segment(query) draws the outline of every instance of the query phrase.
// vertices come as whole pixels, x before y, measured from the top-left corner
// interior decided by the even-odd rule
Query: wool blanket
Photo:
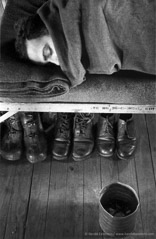
[[[72,88],[82,83],[85,79],[86,72],[92,74],[112,74],[120,70],[131,70],[154,74],[156,73],[155,56],[155,38],[156,34],[155,29],[155,24],[156,20],[155,15],[156,0],[49,0],[38,9],[38,13],[45,24],[53,40],[59,60],[61,68],[71,82]]]

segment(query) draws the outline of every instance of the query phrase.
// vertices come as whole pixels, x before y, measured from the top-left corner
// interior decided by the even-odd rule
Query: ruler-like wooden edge
[[[89,103],[38,103],[8,103],[0,102],[0,111],[4,111],[7,112],[0,117],[0,122],[4,121],[12,115],[18,112],[70,112],[74,112],[99,113],[123,113],[144,114],[156,114],[156,105],[129,105],[115,104]]]

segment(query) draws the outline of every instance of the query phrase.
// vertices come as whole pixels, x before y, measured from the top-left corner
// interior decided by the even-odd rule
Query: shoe
[[[123,159],[129,159],[134,154],[136,147],[136,141],[137,143],[136,134],[135,125],[133,117],[131,115],[131,118],[124,120],[119,118],[118,120],[117,131],[117,154],[118,158]]]
[[[41,129],[40,122],[39,114],[37,113],[21,113],[21,120],[24,131],[24,141],[26,157],[29,162],[34,163],[40,162],[45,160],[47,156],[47,143],[44,134],[43,130]]]
[[[114,127],[115,119],[114,115],[110,114],[112,115],[103,116],[103,114],[100,114],[99,119],[97,125],[96,145],[97,150],[100,155],[105,157],[109,157],[113,156],[115,149],[115,136]]]
[[[89,157],[91,154],[93,150],[94,146],[93,127],[93,119],[94,115],[92,114],[78,113],[75,115],[74,122],[74,132],[73,145],[73,149],[72,156],[75,161],[81,161]]]
[[[57,160],[65,160],[68,158],[70,151],[71,142],[72,132],[72,128],[73,114],[69,113],[58,113],[57,117],[57,123],[56,128],[53,145],[52,154],[53,158]]]
[[[2,141],[0,145],[0,153],[3,158],[7,160],[14,161],[19,160],[21,157],[23,151],[23,147],[22,140],[23,136],[22,127],[20,122],[19,115],[17,112],[16,114],[12,116],[8,119],[5,121],[6,127],[7,125],[6,130],[2,139]]]

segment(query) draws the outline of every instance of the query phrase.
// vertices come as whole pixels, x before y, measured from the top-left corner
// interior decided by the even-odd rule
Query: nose
[[[55,57],[54,62],[55,64],[59,66],[60,65],[57,57],[56,59]]]
[[[56,54],[52,54],[52,56],[47,60],[50,62],[57,65],[60,65],[59,62],[58,58]]]

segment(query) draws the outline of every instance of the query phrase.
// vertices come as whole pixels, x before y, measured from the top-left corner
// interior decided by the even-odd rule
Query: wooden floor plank
[[[118,163],[119,177],[119,181],[131,186],[135,190],[139,197],[138,185],[137,178],[137,174],[135,166],[135,162],[136,154],[134,154],[134,156],[129,160],[119,160]],[[139,207],[138,215],[137,217],[136,224],[134,232],[131,233],[134,235],[129,236],[128,239],[132,238],[133,239],[135,234],[136,236],[143,232],[143,224],[142,219],[141,210]],[[136,119],[140,118],[140,116],[138,115],[134,115],[134,120],[136,123]],[[137,136],[138,142],[139,140],[139,133],[141,132],[137,132]],[[144,238],[144,235],[142,235],[142,238]],[[136,126],[137,128],[137,125]]]
[[[136,118],[137,132],[139,136],[138,148],[136,152],[135,163],[136,163],[137,175],[139,191],[141,206],[141,210],[143,221],[143,223],[145,238],[149,238],[149,237],[154,239],[156,236],[156,229],[155,225],[156,219],[156,193],[155,180],[153,170],[152,159],[149,142],[148,139],[148,135],[146,126],[145,117],[144,115],[140,115],[140,116]]]
[[[65,214],[65,206],[66,196],[67,166],[67,162],[62,162],[52,161],[51,173],[50,180],[49,193],[48,200],[47,215],[46,222],[45,235],[44,239],[63,239],[64,237],[64,224],[66,220],[69,220],[69,218],[66,219]]]
[[[101,170],[102,184],[102,188],[103,188],[108,185],[112,183],[117,182],[119,180],[118,175],[118,161],[117,161],[115,156],[114,156],[110,158],[107,158],[101,157]]]
[[[149,138],[150,147],[152,159],[153,167],[155,178],[155,184],[156,182],[156,115],[146,115],[146,119],[148,132]]]
[[[4,239],[14,239],[18,238],[23,239],[25,227],[26,218],[29,199],[30,188],[31,184],[32,171],[33,167],[30,163],[26,162],[22,163],[22,162],[16,165],[14,165],[16,168],[14,176],[15,177],[11,177],[11,180],[13,180],[13,186],[11,194],[11,198],[8,213],[7,219],[6,230]]]
[[[100,156],[96,153],[98,152],[94,152],[91,157],[87,160],[84,161],[84,238],[88,239],[92,237],[93,238],[103,238],[99,235],[102,231],[99,225],[99,197],[101,189],[101,165]]]
[[[4,238],[7,222],[8,213],[12,196],[12,195],[14,188],[14,178],[16,169],[16,165],[13,164],[8,162],[1,158],[0,159],[0,238]]]
[[[69,164],[68,162],[67,177],[66,193],[65,204],[65,213],[64,232],[64,239],[82,239],[83,237],[83,187],[84,181],[83,162],[70,162]]]
[[[36,238],[38,239],[42,239],[44,238],[45,228],[47,209],[48,199],[49,188],[50,168],[51,163],[49,159],[45,161],[34,165],[34,168],[32,181],[30,198],[29,207],[27,218],[27,221],[25,231],[25,239],[32,239]]]

